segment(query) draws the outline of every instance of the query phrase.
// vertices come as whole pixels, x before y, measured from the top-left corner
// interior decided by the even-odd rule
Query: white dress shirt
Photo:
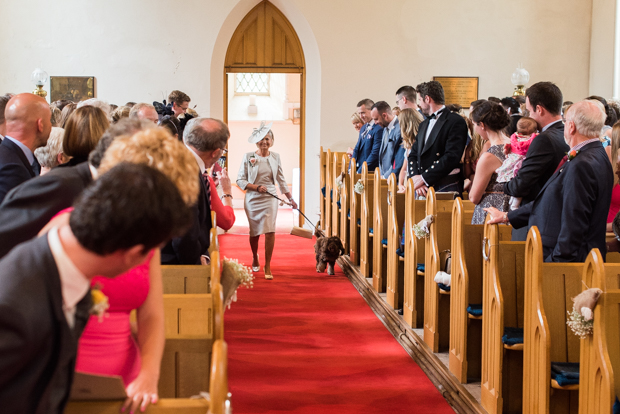
[[[88,293],[90,286],[90,280],[83,274],[77,268],[67,255],[58,236],[58,228],[55,227],[48,232],[48,242],[57,267],[60,278],[63,301],[63,311],[67,320],[69,327],[73,329],[75,322],[76,306],[84,297]]]
[[[441,114],[438,113],[443,110],[446,106],[444,104],[441,108],[434,112],[435,117],[434,119],[430,119],[429,122],[426,132],[424,143],[425,144],[437,120]]]

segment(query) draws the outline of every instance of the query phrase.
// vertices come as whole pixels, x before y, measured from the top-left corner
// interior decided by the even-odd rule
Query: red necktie
[[[565,155],[562,159],[558,166],[554,172],[554,173],[558,171],[568,160],[568,155]]]
[[[206,198],[209,208],[211,208],[211,196],[210,191],[211,193],[210,184],[209,175],[206,169],[202,176],[205,183],[206,194]]]

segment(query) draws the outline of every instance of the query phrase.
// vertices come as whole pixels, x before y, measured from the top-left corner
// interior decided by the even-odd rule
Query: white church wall
[[[567,100],[578,100],[588,95],[591,90],[605,95],[609,81],[606,36],[591,46],[591,37],[609,23],[598,24],[599,11],[593,16],[592,5],[607,4],[612,0],[524,0],[514,3],[492,0],[453,1],[394,0],[379,3],[369,0],[348,1],[318,0],[274,0],[273,4],[285,14],[298,33],[306,58],[306,134],[305,171],[307,212],[314,212],[318,205],[318,146],[341,151],[354,144],[357,135],[349,120],[358,100],[366,97],[394,104],[394,90],[405,84],[415,85],[436,76],[479,76],[480,82],[479,97],[511,95],[510,75],[520,62],[531,73],[531,83],[550,79],[560,86]],[[0,93],[29,91],[34,88],[29,79],[33,68],[40,67],[55,76],[96,76],[97,96],[113,103],[160,100],[174,89],[185,90],[201,115],[219,117],[223,116],[223,63],[228,43],[237,25],[258,0],[188,0],[181,3],[113,0],[84,2],[76,0],[15,2],[0,0],[3,22],[0,26],[0,52],[3,57],[0,75]],[[599,50],[606,55],[604,60],[591,52]],[[600,68],[604,73],[594,76]]]

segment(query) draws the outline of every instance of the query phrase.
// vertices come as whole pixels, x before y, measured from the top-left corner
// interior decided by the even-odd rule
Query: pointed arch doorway
[[[277,118],[279,126],[284,131],[292,131],[289,122],[298,130],[298,134],[290,134],[294,139],[285,139],[289,135],[285,132],[284,137],[275,132],[276,151],[288,162],[294,156],[299,172],[298,176],[286,171],[287,183],[293,184],[293,195],[299,203],[300,209],[304,212],[305,166],[305,60],[301,43],[293,27],[286,17],[269,1],[263,0],[248,13],[237,27],[229,43],[226,54],[224,68],[224,121],[230,125],[241,107],[243,111],[247,106],[247,114],[243,114],[240,119],[256,121],[250,124],[255,127],[263,120],[268,122]],[[257,101],[278,94],[278,100],[274,110],[255,113]],[[246,101],[232,105],[232,98],[243,97]],[[241,158],[242,154],[230,153],[228,159],[235,157]],[[303,225],[303,217],[299,216],[299,225]],[[262,114],[273,119],[261,119]],[[233,178],[236,171],[230,171]]]

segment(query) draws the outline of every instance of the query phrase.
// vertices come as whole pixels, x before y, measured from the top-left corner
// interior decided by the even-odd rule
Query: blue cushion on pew
[[[341,202],[339,201],[337,201],[337,205],[340,209],[341,205]]]
[[[375,234],[373,232],[373,228],[369,228],[369,233],[371,234]]]
[[[560,386],[564,386],[568,385],[579,384],[579,363],[567,363],[551,362],[551,378],[556,380]]]
[[[482,304],[471,304],[467,307],[466,311],[473,316],[482,316]]]
[[[416,267],[416,270],[419,271],[424,272],[425,268],[425,264],[422,263],[418,263]]]
[[[613,414],[620,414],[620,401],[617,396],[614,404],[613,407]]]
[[[502,338],[502,342],[507,345],[512,345],[521,344],[525,341],[523,340],[524,334],[522,328],[505,327],[504,334]]]
[[[358,218],[357,223],[357,224],[361,226],[361,219]]]
[[[325,186],[321,188],[321,191],[324,197],[326,196],[326,188]]]
[[[396,251],[397,255],[401,257],[404,257],[404,249],[401,247],[399,247]]]
[[[451,287],[449,286],[443,285],[445,284],[438,283],[438,287],[442,290],[446,291],[450,291]]]
[[[347,218],[351,219],[350,218],[350,211],[349,209],[347,216]]]
[[[382,245],[387,246],[388,242],[387,237],[386,239],[382,239]]]

